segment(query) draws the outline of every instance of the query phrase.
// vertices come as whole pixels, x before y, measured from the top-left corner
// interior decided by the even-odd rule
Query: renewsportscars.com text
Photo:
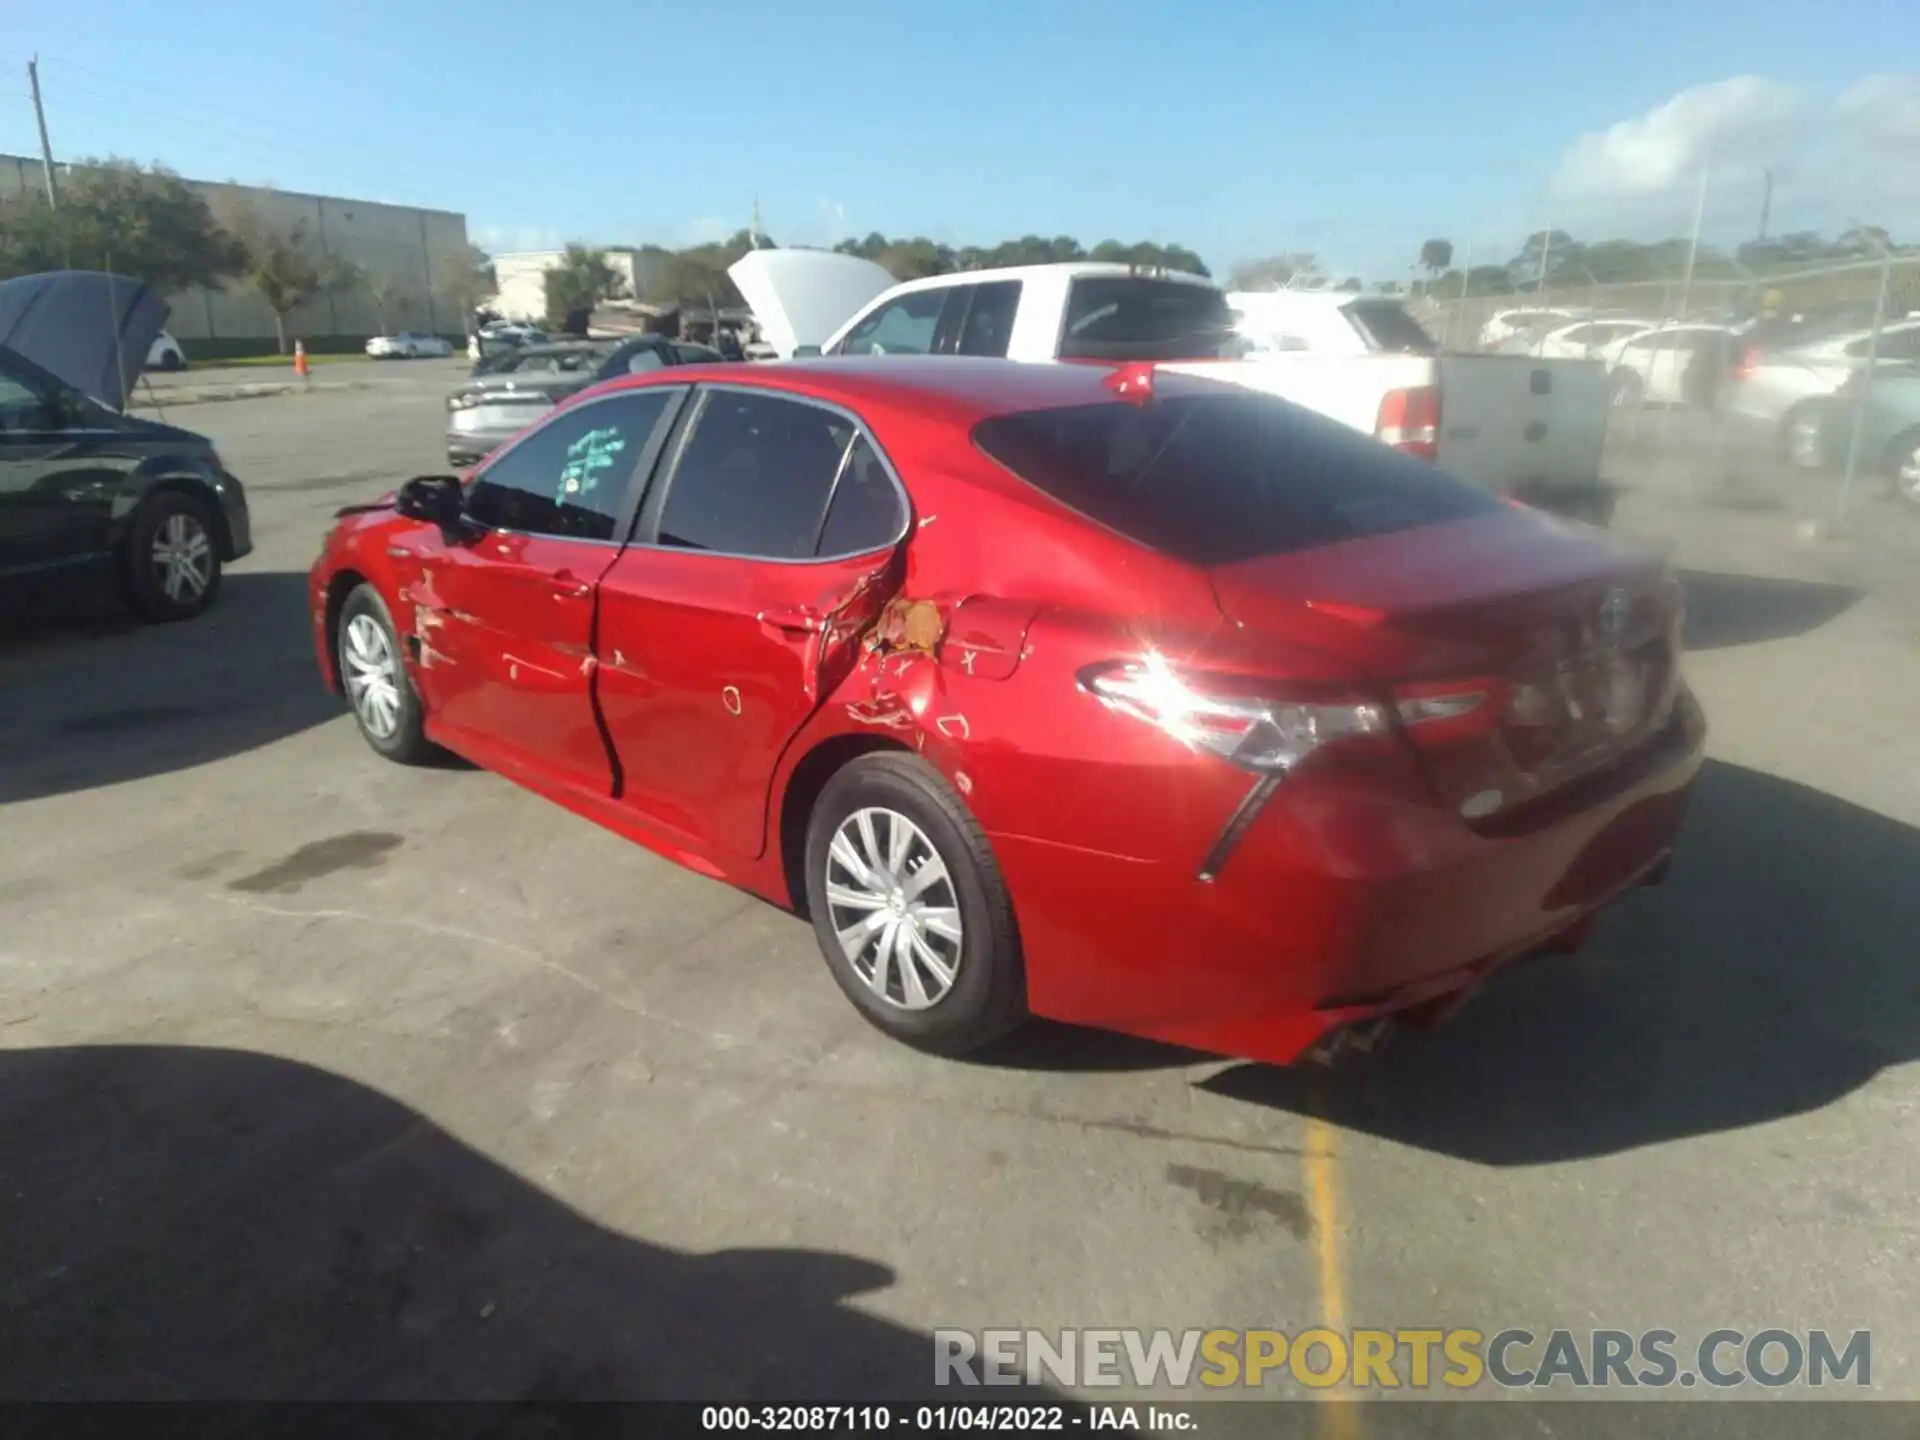
[[[1507,1389],[1831,1386],[1871,1387],[1871,1332],[1719,1329],[1687,1342],[1672,1330],[1531,1330],[1313,1328],[1290,1334],[1276,1330],[935,1330],[935,1384],[958,1387],[1053,1384],[1071,1387],[1203,1388],[1304,1386],[1313,1389],[1469,1389],[1487,1384]]]

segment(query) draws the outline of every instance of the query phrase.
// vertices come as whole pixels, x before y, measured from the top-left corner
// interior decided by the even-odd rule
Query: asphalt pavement
[[[440,467],[445,362],[372,368],[367,387],[166,408],[169,420],[209,433],[251,493],[258,546],[202,621],[148,630],[106,614],[0,638],[0,1206],[0,1397],[876,1398],[926,1392],[935,1328],[1416,1326],[1871,1330],[1873,1393],[1920,1400],[1920,979],[1920,626],[1908,592],[1914,517],[1876,509],[1865,536],[1809,543],[1786,508],[1722,507],[1640,460],[1617,524],[1674,544],[1691,590],[1689,672],[1711,720],[1711,760],[1672,876],[1609,914],[1586,952],[1520,971],[1442,1029],[1335,1072],[1276,1070],[1042,1025],[969,1064],[927,1058],[884,1041],[839,996],[802,922],[648,854],[491,775],[460,767],[406,771],[376,759],[316,676],[304,618],[304,573],[334,510]],[[1344,1434],[1382,1433],[1385,1406],[1343,1415]]]

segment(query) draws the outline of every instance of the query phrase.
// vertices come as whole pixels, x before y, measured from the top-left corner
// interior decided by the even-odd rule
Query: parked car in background
[[[1521,339],[1530,344],[1539,337],[1574,322],[1579,317],[1564,309],[1537,307],[1506,310],[1495,313],[1483,327],[1479,342],[1483,349],[1492,350],[1510,341]]]
[[[551,337],[541,330],[517,330],[511,333],[494,330],[474,332],[468,339],[466,353],[469,359],[480,365],[497,356],[510,353],[526,347],[551,343]]]
[[[711,348],[647,333],[618,340],[576,341],[519,348],[486,361],[449,395],[446,440],[448,462],[456,468],[472,465],[540,417],[561,400],[602,380],[671,366],[722,362],[723,357]]]
[[[1601,524],[1610,517],[1613,500],[1600,475],[1607,420],[1605,372],[1599,364],[1574,357],[1520,357],[1446,353],[1396,299],[1337,292],[1286,290],[1229,294],[1238,332],[1251,351],[1241,362],[1199,367],[1207,373],[1295,401],[1410,451],[1490,490]]]
[[[1693,406],[1707,411],[1717,408],[1735,358],[1737,339],[1728,325],[1688,322],[1663,324],[1614,340],[1601,354],[1608,367],[1610,403],[1620,409],[1644,404]]]
[[[1830,398],[1809,404],[1803,413],[1806,424],[1796,422],[1791,433],[1790,456],[1796,465],[1833,474],[1843,474],[1858,427],[1859,445],[1856,475],[1882,481],[1904,501],[1920,507],[1920,365],[1909,363],[1874,369],[1869,386],[1865,370],[1854,373]]]
[[[368,340],[364,352],[372,358],[438,358],[451,356],[454,352],[451,343],[437,336],[408,331],[402,331],[395,335],[374,337]]]
[[[1783,456],[1818,448],[1822,404],[1865,367],[1873,331],[1853,317],[1788,319],[1759,323],[1745,338],[1723,398],[1722,412],[1745,440],[1770,447]],[[1920,361],[1920,317],[1908,316],[1883,326],[1875,351],[1876,363],[1903,365]]]
[[[729,272],[770,335],[789,341],[824,336],[787,352],[796,354],[985,356],[1036,364],[1154,362],[1163,370],[1200,375],[1291,399],[1496,491],[1603,521],[1612,503],[1599,475],[1606,422],[1604,376],[1598,366],[1566,361],[1520,363],[1480,356],[1440,356],[1433,338],[1392,298],[1302,290],[1228,295],[1204,277],[1115,264],[1072,262],[954,273],[895,284],[879,266],[822,251],[750,251]]]
[[[1541,358],[1582,359],[1601,358],[1608,347],[1629,337],[1656,328],[1658,322],[1645,319],[1619,318],[1581,320],[1544,334],[1525,352]]]
[[[167,331],[162,330],[155,338],[147,353],[146,368],[172,372],[186,369],[186,359],[179,343]]]
[[[1325,417],[1262,393],[1132,364],[1034,365],[968,357],[875,357],[657,370],[574,397],[464,481],[428,476],[341,517],[309,577],[312,636],[320,667],[380,756],[419,763],[443,745],[687,866],[809,915],[830,974],[862,1016],[896,1039],[944,1054],[976,1049],[1034,1014],[1282,1064],[1351,1027],[1435,1019],[1511,960],[1579,947],[1599,911],[1665,871],[1701,761],[1704,722],[1679,673],[1680,585],[1658,554],[1503,502]]]
[[[251,551],[249,509],[244,491],[207,438],[181,428],[125,414],[127,398],[167,315],[166,305],[139,281],[95,272],[54,272],[0,283],[0,614],[35,601],[94,593],[120,597],[144,618],[161,622],[194,616],[214,602],[225,566]]]

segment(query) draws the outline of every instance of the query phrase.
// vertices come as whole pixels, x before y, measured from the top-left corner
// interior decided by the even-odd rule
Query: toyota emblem
[[[1617,641],[1625,631],[1630,613],[1630,600],[1626,591],[1618,586],[1608,590],[1599,606],[1598,621],[1601,634],[1610,641]]]

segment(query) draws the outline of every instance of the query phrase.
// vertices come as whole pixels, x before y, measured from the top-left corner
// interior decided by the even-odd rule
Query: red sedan
[[[1143,368],[1043,367],[950,357],[887,357],[661,371],[585,391],[493,456],[470,478],[420,477],[386,503],[342,515],[311,574],[311,622],[321,666],[377,752],[410,763],[444,746],[683,864],[809,915],[832,975],[865,1016],[897,1039],[949,1054],[980,1046],[1033,1013],[1277,1063],[1391,1017],[1427,1023],[1506,961],[1576,945],[1601,907],[1664,872],[1701,759],[1704,722],[1678,672],[1681,590],[1661,557],[1504,502],[1347,428],[1269,397]]]

